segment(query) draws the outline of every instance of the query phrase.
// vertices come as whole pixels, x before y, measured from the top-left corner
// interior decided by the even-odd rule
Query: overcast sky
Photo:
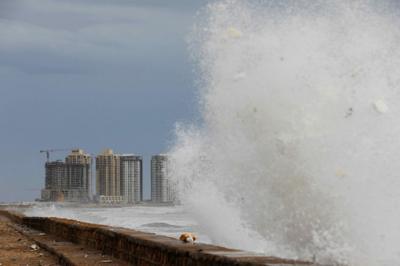
[[[145,196],[149,197],[149,155],[166,151],[173,139],[173,132],[176,121],[193,121],[197,116],[193,66],[190,61],[186,43],[186,39],[198,10],[206,4],[205,0],[191,1],[117,0],[0,0],[0,149],[0,201],[32,200],[39,197],[44,181],[44,169],[45,155],[38,153],[40,149],[81,147],[88,152],[96,154],[108,147],[119,153],[134,153],[145,156]],[[63,159],[66,153],[52,153],[52,159]]]

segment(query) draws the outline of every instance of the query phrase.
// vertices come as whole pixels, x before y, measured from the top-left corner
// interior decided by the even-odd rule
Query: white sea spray
[[[176,143],[171,150],[173,165],[173,176],[179,183],[181,199],[184,204],[215,243],[262,252],[272,255],[306,259],[315,257],[320,263],[376,266],[387,265],[400,265],[400,192],[400,52],[400,30],[399,9],[391,1],[243,1],[227,0],[209,4],[199,17],[199,22],[194,28],[190,44],[199,76],[199,107],[203,121],[200,125],[178,125]]]

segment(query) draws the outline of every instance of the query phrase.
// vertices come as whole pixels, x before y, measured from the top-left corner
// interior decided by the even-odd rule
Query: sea
[[[92,205],[83,205],[63,203],[33,203],[28,207],[19,209],[27,216],[46,217],[55,217],[71,219],[92,223],[111,226],[127,228],[177,238],[184,232],[190,232],[194,233],[198,236],[199,242],[208,243],[212,242],[210,238],[202,231],[194,219],[192,219],[182,206],[132,205],[134,206],[115,207]]]

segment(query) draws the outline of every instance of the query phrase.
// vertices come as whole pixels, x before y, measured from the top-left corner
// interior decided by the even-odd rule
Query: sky
[[[38,152],[43,149],[79,147],[92,154],[97,154],[107,147],[118,153],[133,153],[142,155],[144,160],[145,198],[150,196],[149,160],[151,155],[167,151],[173,142],[175,123],[197,120],[196,95],[194,67],[187,48],[187,38],[195,19],[196,12],[206,4],[205,0],[192,1],[180,0],[141,0],[0,0],[0,202],[29,201],[39,197],[44,184],[44,171],[45,155]],[[51,154],[51,159],[64,159],[68,152],[56,152]]]

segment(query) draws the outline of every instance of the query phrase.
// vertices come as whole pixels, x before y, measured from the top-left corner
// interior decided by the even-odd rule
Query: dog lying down
[[[189,243],[194,243],[194,241],[198,238],[192,233],[184,232],[186,233],[182,233],[179,239],[184,242]]]

